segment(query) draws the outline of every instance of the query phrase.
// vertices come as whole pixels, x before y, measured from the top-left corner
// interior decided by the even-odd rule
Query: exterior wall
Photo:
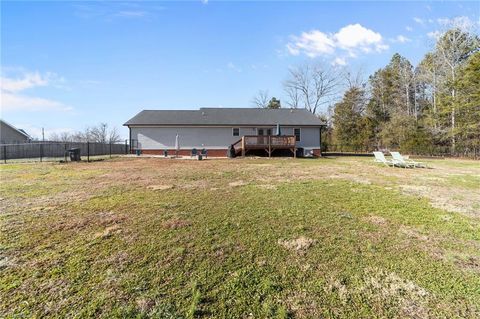
[[[28,138],[23,135],[16,130],[7,125],[3,124],[0,120],[0,143],[4,144],[15,143],[24,143],[28,142]]]
[[[237,141],[244,135],[257,135],[257,127],[240,127],[240,136],[233,136],[232,131],[232,127],[131,127],[131,139],[134,140],[133,144],[133,148],[138,148],[144,150],[160,150],[169,149],[173,150],[175,147],[175,137],[178,133],[179,139],[180,149],[184,149],[189,150],[193,148],[199,149],[204,148],[211,150],[217,149],[226,151],[227,147]],[[305,148],[320,149],[319,140],[320,128],[316,127],[299,127],[301,130],[301,139],[296,146]],[[281,130],[282,135],[293,135],[293,127],[283,127],[282,125]],[[264,129],[271,128],[274,133],[275,127],[264,126]]]
[[[297,143],[297,147],[302,147],[306,148],[319,149],[320,147],[320,128],[316,127],[300,127],[301,131],[301,140]],[[293,128],[291,134],[293,135]]]

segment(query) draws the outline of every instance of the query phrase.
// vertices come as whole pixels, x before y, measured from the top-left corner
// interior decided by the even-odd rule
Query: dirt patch
[[[417,230],[413,228],[403,225],[399,228],[399,230],[398,231],[403,234],[407,236],[409,238],[426,242],[430,242],[431,241],[430,237],[421,233]]]
[[[471,190],[467,192],[464,190],[452,186],[448,187],[435,185],[426,186],[414,185],[399,185],[399,186],[403,193],[409,195],[426,197],[430,202],[433,207],[451,212],[457,212],[473,217],[480,218],[480,208],[475,206],[474,203],[480,202],[480,192],[477,190]]]
[[[367,178],[363,176],[353,175],[355,174],[341,173],[338,173],[328,176],[328,178],[335,179],[342,179],[352,181],[361,184],[369,185],[373,183]]]
[[[388,223],[388,221],[384,218],[379,216],[373,215],[366,217],[363,219],[368,222],[382,227],[387,225]]]
[[[310,247],[316,243],[316,240],[303,236],[297,237],[299,238],[288,240],[281,240],[283,239],[278,240],[278,244],[283,247],[287,249],[295,252],[301,254],[305,253]]]
[[[136,303],[139,310],[143,313],[148,313],[155,305],[155,301],[151,300],[153,299],[144,298],[140,298],[136,300]]]
[[[375,268],[368,268],[363,271],[359,278],[355,277],[333,276],[328,279],[323,289],[326,293],[335,295],[345,306],[349,307],[349,301],[353,299],[369,300],[372,302],[378,303],[390,309],[396,309],[399,314],[403,314],[399,317],[420,318],[428,318],[428,303],[431,297],[430,293],[425,289],[414,282],[404,278],[393,272]],[[384,314],[377,314],[381,317]]]
[[[230,182],[228,185],[231,187],[236,187],[248,185],[248,183],[242,180],[238,180],[240,181]]]
[[[288,308],[291,312],[295,314],[295,318],[321,318],[320,314],[321,312],[315,299],[315,294],[310,294],[305,291],[295,291],[292,295],[288,297],[286,301]]]
[[[163,223],[162,227],[169,229],[177,229],[186,227],[191,225],[191,222],[186,220],[178,219],[172,219]]]
[[[455,263],[458,267],[478,273],[480,273],[480,256],[472,256],[470,255],[465,258],[461,258],[457,257]]]
[[[102,232],[99,232],[94,235],[95,239],[100,238],[107,238],[113,235],[121,232],[120,226],[118,225],[107,226]]]
[[[197,188],[205,189],[209,187],[209,183],[205,180],[197,180],[199,181],[194,181],[186,183],[182,183],[179,187],[183,189],[199,189]]]
[[[384,298],[395,297],[402,299],[406,298],[410,298],[414,299],[418,297],[424,298],[430,294],[425,289],[417,285],[413,282],[400,277],[400,276],[395,273],[391,273],[383,270],[367,269],[366,272],[368,274],[365,279],[368,288],[378,291]]]
[[[160,190],[166,190],[171,189],[175,186],[171,185],[151,185],[147,186],[147,190],[148,189],[155,191]]]

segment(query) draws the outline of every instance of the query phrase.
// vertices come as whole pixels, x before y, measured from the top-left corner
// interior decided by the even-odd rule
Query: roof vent
[[[290,110],[290,113],[293,113],[294,111],[294,109],[292,107]]]
[[[206,114],[203,110],[202,112],[202,116],[205,116]]]

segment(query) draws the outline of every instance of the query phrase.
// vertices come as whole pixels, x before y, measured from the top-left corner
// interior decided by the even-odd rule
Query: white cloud
[[[201,0],[202,4],[206,5],[207,3],[208,5],[209,0]]]
[[[442,32],[437,30],[436,31],[432,31],[427,33],[427,35],[428,37],[433,39],[438,40],[442,34]]]
[[[461,29],[462,30],[469,30],[475,27],[475,22],[471,20],[468,16],[457,16],[459,17],[449,18],[438,18],[437,21],[441,26],[448,27],[456,27]]]
[[[405,29],[410,32],[414,31],[413,30],[413,28],[409,26],[406,26]]]
[[[294,43],[287,44],[287,48],[291,55],[298,55],[302,52],[311,57],[315,57],[322,54],[330,54],[334,52],[335,48],[335,42],[332,37],[318,30],[314,30],[309,32],[304,32],[298,37],[293,37]]]
[[[20,91],[34,87],[41,86],[46,86],[49,82],[52,74],[48,73],[42,76],[39,72],[33,72],[28,73],[24,73],[23,78],[12,78],[2,77],[0,78],[1,84],[1,89],[7,91],[12,92],[16,92]]]
[[[60,102],[53,100],[37,97],[33,97],[6,92],[2,90],[1,97],[2,111],[68,111],[74,108],[67,106]]]
[[[384,43],[381,34],[370,29],[366,28],[359,24],[351,24],[341,28],[337,33],[325,33],[318,30],[314,30],[302,33],[298,36],[291,36],[292,41],[288,43],[286,47],[288,52],[292,55],[297,55],[304,54],[310,58],[314,58],[320,56],[329,56],[341,52],[345,53],[349,57],[355,57],[362,53],[380,52],[388,49],[388,45]],[[337,58],[336,65],[343,62],[346,64],[345,56],[344,58]]]
[[[392,39],[392,42],[402,43],[411,42],[411,39],[403,35],[398,35],[396,38]]]
[[[2,111],[67,111],[72,109],[71,107],[57,101],[39,97],[35,97],[22,94],[25,90],[40,87],[52,86],[57,87],[56,82],[63,82],[63,79],[58,77],[56,74],[48,72],[42,75],[38,72],[22,72],[21,76],[14,77],[0,76],[0,98],[2,107]]]
[[[84,19],[100,19],[106,21],[111,21],[115,19],[149,19],[156,16],[161,11],[165,10],[165,7],[164,7],[149,3],[148,1],[143,3],[139,2],[129,2],[107,1],[103,2],[99,1],[95,1],[90,3],[77,3],[73,5],[75,15]]]
[[[378,33],[364,27],[359,24],[355,24],[353,25],[349,25],[342,28],[334,36],[339,47],[346,49],[359,48],[367,48],[369,49],[373,47],[376,49],[378,45],[382,44],[382,36]]]
[[[137,18],[143,17],[147,15],[147,12],[145,11],[121,11],[114,14],[114,15],[118,17]]]
[[[418,17],[414,17],[413,20],[417,23],[421,25],[424,25],[425,23],[426,22],[422,19]]]
[[[345,66],[347,64],[346,59],[345,57],[337,57],[337,59],[336,57],[332,63],[332,65]]]
[[[230,62],[227,64],[227,68],[236,72],[242,72],[242,69],[234,64],[235,63]]]

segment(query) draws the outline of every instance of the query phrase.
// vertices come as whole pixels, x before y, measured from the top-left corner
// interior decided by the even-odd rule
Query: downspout
[[[132,127],[128,126],[129,130],[129,154],[133,153],[132,152],[132,145],[131,132],[131,128]]]
[[[323,126],[321,125],[319,128],[319,156],[322,157],[322,130]]]

